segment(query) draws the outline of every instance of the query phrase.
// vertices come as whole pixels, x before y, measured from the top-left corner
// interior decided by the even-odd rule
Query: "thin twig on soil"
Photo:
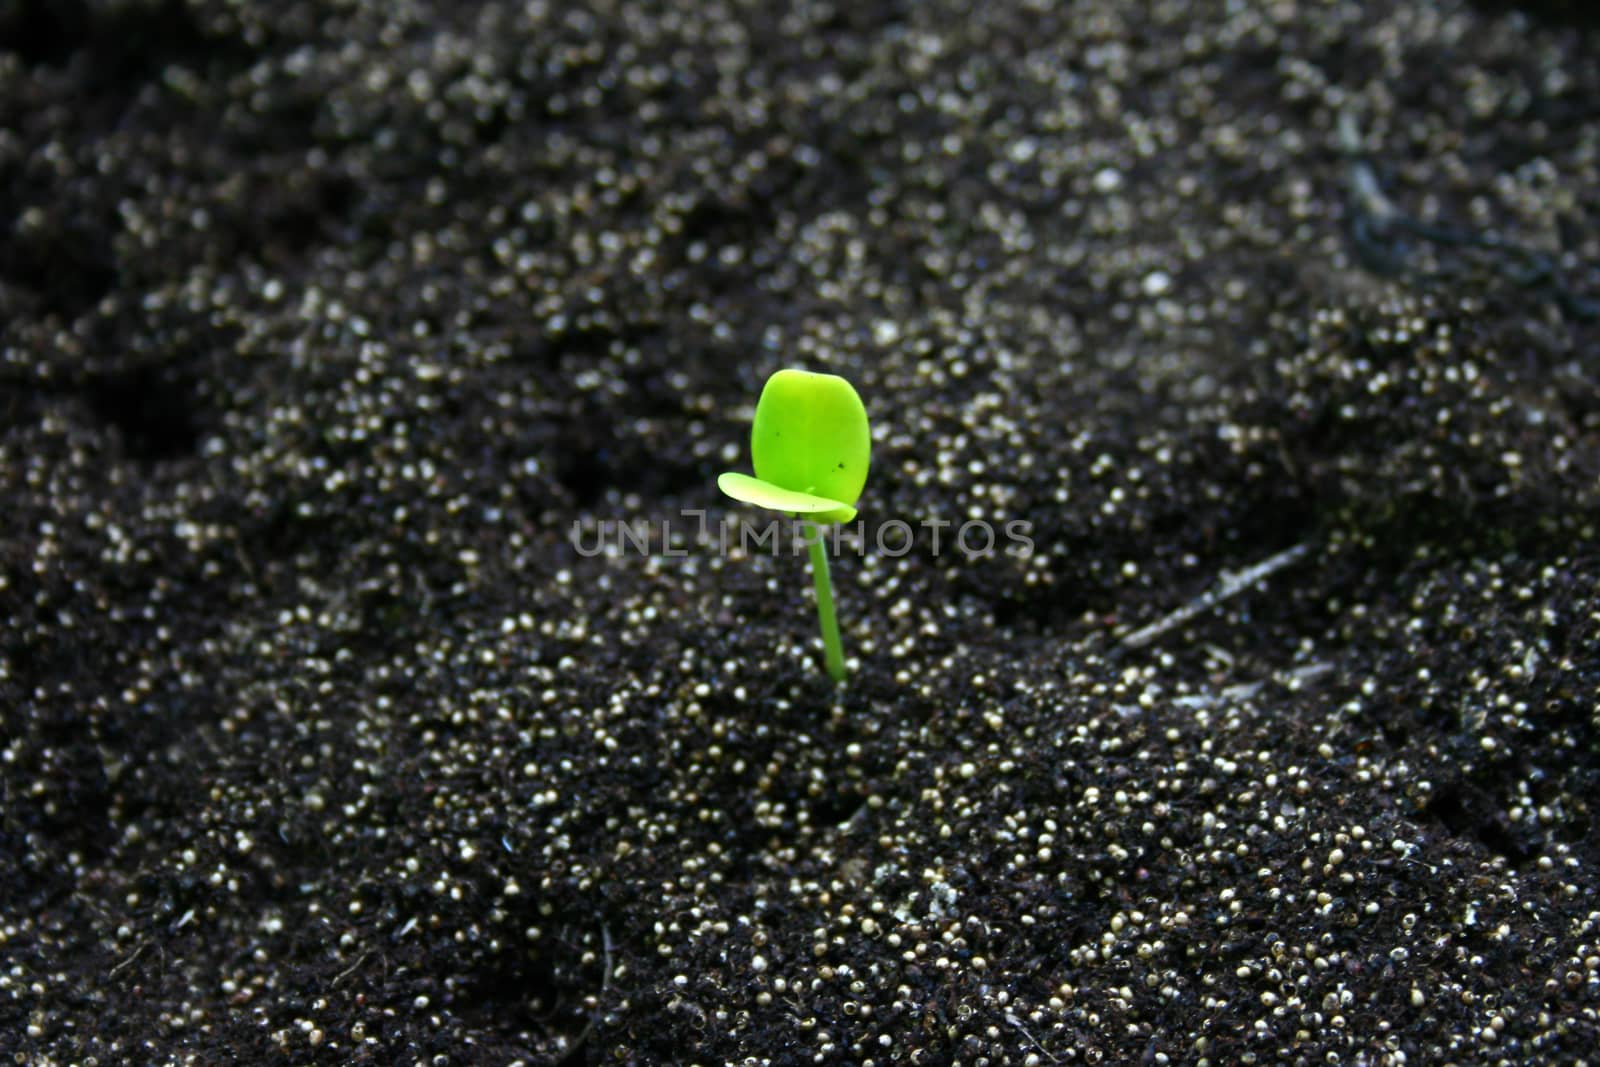
[[[1156,622],[1126,635],[1121,642],[1125,647],[1138,648],[1148,644],[1156,638],[1217,605],[1251,588],[1277,572],[1300,560],[1310,551],[1310,543],[1301,542],[1239,572],[1223,572],[1214,584],[1202,594]]]

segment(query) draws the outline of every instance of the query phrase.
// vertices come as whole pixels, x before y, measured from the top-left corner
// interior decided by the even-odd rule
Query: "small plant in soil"
[[[823,526],[853,520],[870,463],[870,427],[864,406],[853,386],[841,376],[783,368],[769,378],[758,401],[750,440],[755,477],[731,471],[719,476],[718,487],[733,499],[786,514],[804,522],[828,674],[836,681],[844,680],[846,672],[833,598]]]

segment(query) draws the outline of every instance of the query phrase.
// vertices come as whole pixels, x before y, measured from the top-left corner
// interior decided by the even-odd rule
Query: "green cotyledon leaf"
[[[837,503],[834,509],[793,509],[823,521],[849,521],[868,474],[871,452],[870,429],[864,405],[852,385],[840,376],[785,368],[769,377],[758,402],[751,434],[751,449],[756,478],[774,488]],[[845,518],[828,517],[827,510],[851,513]],[[753,498],[749,501],[760,506],[771,506]]]
[[[751,476],[735,472],[726,472],[719,476],[718,485],[722,492],[734,499],[760,507],[812,519],[824,523],[847,522],[855,517],[857,510],[854,506],[815,495],[788,490]]]

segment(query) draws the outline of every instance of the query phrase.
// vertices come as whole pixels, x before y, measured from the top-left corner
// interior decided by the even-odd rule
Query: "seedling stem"
[[[845,681],[846,675],[841,639],[833,602],[830,572],[822,527],[806,522],[809,552],[819,621],[823,639],[827,673],[837,682]]]

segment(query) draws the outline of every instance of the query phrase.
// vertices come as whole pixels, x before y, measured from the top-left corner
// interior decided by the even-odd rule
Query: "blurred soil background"
[[[1591,4],[1321,0],[856,3],[0,0],[0,1049],[16,1064],[1576,1064],[1600,1052],[1600,793],[1600,23]],[[854,675],[838,689],[822,673],[803,557],[715,548],[718,471],[747,468],[748,419],[764,378],[786,364],[848,375],[875,420],[874,470],[834,578]],[[1027,522],[1033,551],[982,551],[973,522]],[[879,550],[888,520],[918,531],[911,552]],[[650,554],[615,545],[616,522],[649,532]]]

